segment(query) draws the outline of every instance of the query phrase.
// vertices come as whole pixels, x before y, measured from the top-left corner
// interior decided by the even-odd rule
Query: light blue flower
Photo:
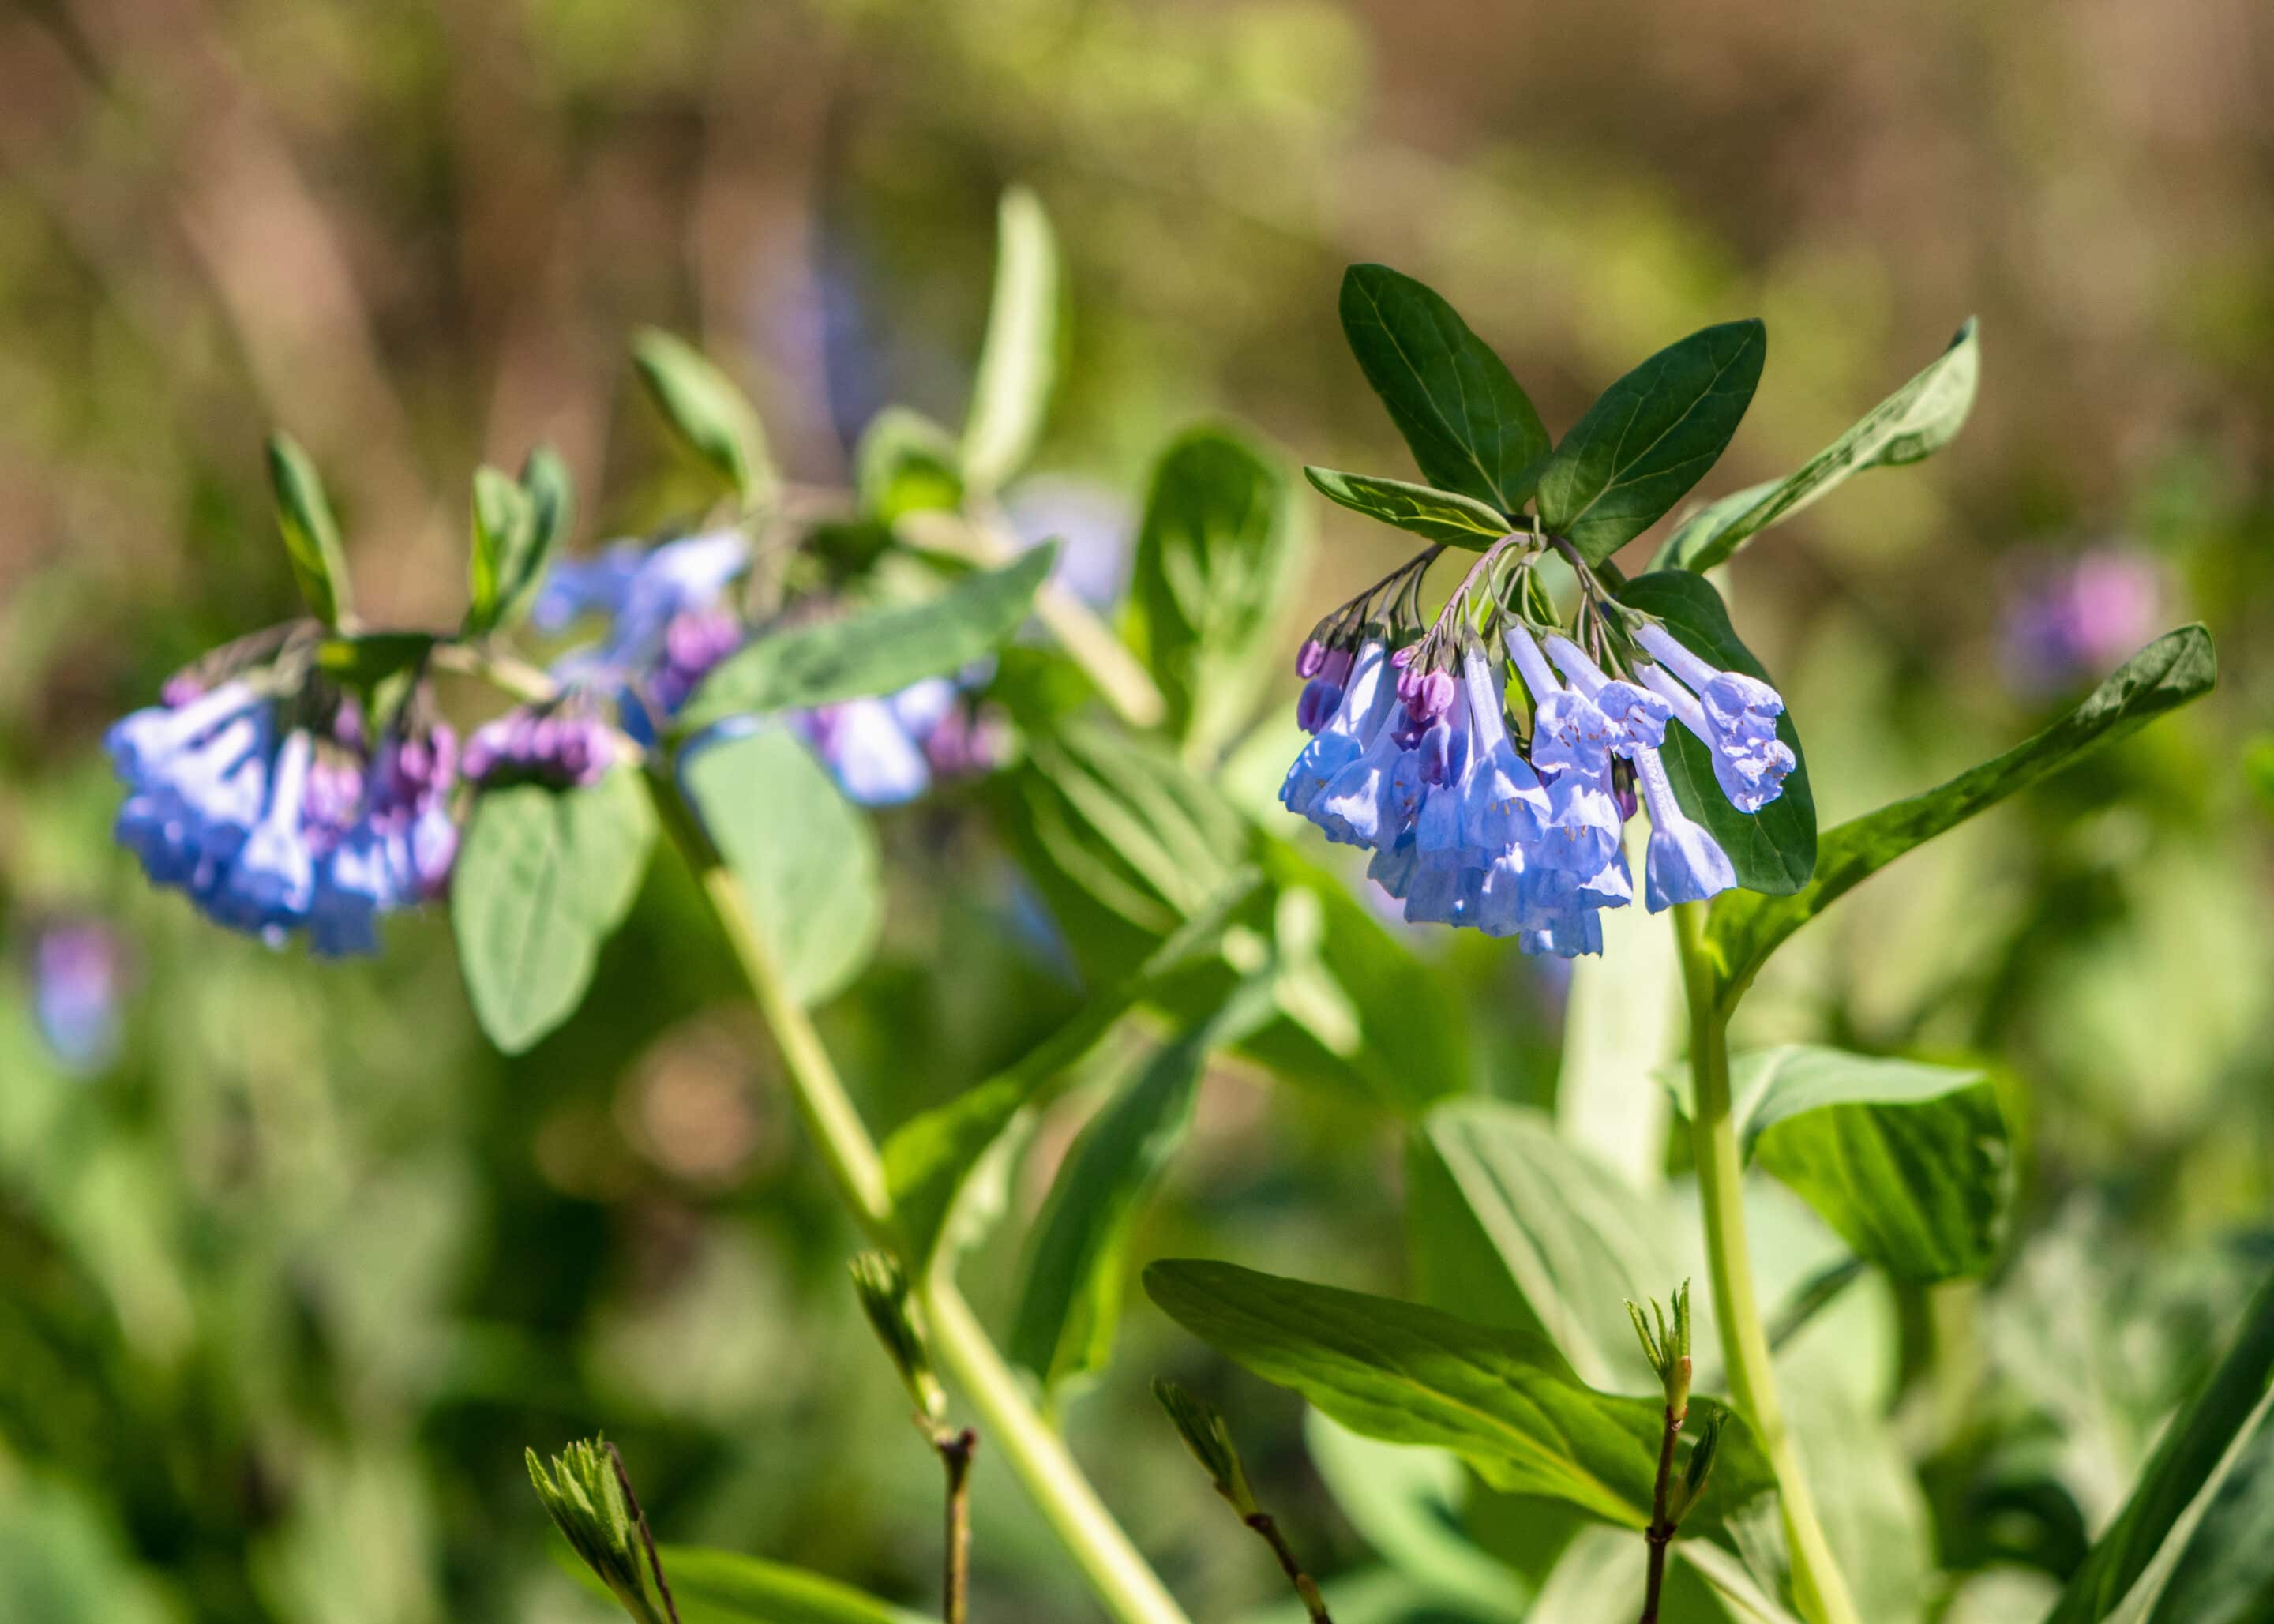
[[[1775,737],[1776,720],[1785,709],[1782,699],[1770,685],[1743,673],[1719,671],[1679,642],[1660,623],[1645,622],[1636,632],[1637,641],[1664,665],[1644,666],[1637,675],[1670,704],[1675,718],[1708,745],[1713,758],[1716,779],[1733,805],[1750,815],[1777,797],[1797,761],[1792,750]]]
[[[530,620],[538,631],[557,634],[586,615],[614,616],[621,613],[649,551],[639,541],[617,541],[590,557],[561,559],[552,565],[530,608]]]
[[[1529,630],[1512,621],[1506,628],[1504,642],[1534,701],[1530,757],[1534,768],[1543,773],[1578,774],[1593,780],[1608,780],[1613,748],[1622,736],[1607,715],[1583,693],[1566,688],[1555,676]]]
[[[314,861],[301,824],[313,745],[308,733],[296,729],[283,741],[270,775],[268,803],[237,854],[204,897],[207,913],[218,921],[281,944],[284,931],[305,920],[314,894]]]
[[[1637,760],[1637,775],[1652,824],[1645,866],[1645,903],[1650,912],[1660,912],[1675,903],[1704,901],[1736,884],[1732,861],[1707,831],[1683,813],[1676,801],[1658,751],[1645,751]]]
[[[1363,755],[1366,743],[1382,729],[1396,702],[1395,687],[1387,665],[1387,650],[1382,643],[1370,642],[1359,650],[1337,708],[1321,731],[1300,749],[1284,782],[1279,798],[1291,812],[1307,818],[1330,784]]]
[[[1547,653],[1564,677],[1602,713],[1612,731],[1611,750],[1630,761],[1638,750],[1660,747],[1671,712],[1670,703],[1654,692],[1623,680],[1610,678],[1574,643],[1556,633],[1544,638]]]

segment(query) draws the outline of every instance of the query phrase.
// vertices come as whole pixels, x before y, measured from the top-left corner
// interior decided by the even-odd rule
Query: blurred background
[[[553,1565],[520,1451],[606,1428],[668,1537],[764,1553],[930,1605],[937,1483],[843,1282],[852,1237],[775,1085],[770,1052],[682,874],[663,861],[578,1018],[512,1063],[478,1037],[441,917],[397,924],[381,961],[323,968],[210,929],[113,848],[102,728],[204,648],[296,611],[262,477],[261,437],[288,425],[328,471],[369,619],[447,625],[461,605],[467,477],[550,438],[580,473],[583,545],[652,520],[665,461],[623,346],[642,322],[687,333],[750,390],[791,477],[839,486],[860,427],[894,401],[958,420],[985,314],[998,192],[1024,181],[1048,204],[1070,269],[1066,370],[1039,472],[1011,497],[1022,526],[1072,536],[1110,598],[1155,452],[1193,418],[1228,414],[1304,461],[1410,477],[1410,463],[1340,340],[1334,297],[1346,262],[1382,259],[1436,286],[1510,361],[1556,432],[1635,360],[1705,322],[1761,314],[1772,342],[1755,408],[1704,496],[1789,470],[1981,317],[1984,381],[1968,432],[1921,469],[1866,476],[1744,553],[1728,571],[1739,623],[1791,699],[1826,824],[1934,782],[2031,732],[2161,628],[2208,620],[2225,667],[2212,697],[1916,857],[1794,943],[1746,1005],[1741,1042],[1804,1039],[1990,1063],[2009,1084],[2025,1147],[2014,1254],[1982,1315],[1984,1370],[2090,1347],[2091,1370],[2029,1394],[2067,1500],[2014,1537],[2041,1554],[2120,1500],[2158,1417],[2217,1345],[2274,1193],[2274,11],[2248,0],[1485,4],[1309,0],[13,0],[0,11],[0,1616],[13,1620],[573,1624],[603,1617]],[[987,1075],[1077,1007],[1081,984],[1037,939],[986,822],[954,795],[885,818],[895,886],[885,958],[822,1024],[880,1128]],[[1406,1290],[1396,1121],[1227,1066],[1135,1250],[1217,1254],[1379,1290]],[[1306,1455],[1293,1400],[1224,1372],[1139,1300],[1112,1371],[1067,1416],[1105,1494],[1201,1620],[1274,1600],[1276,1580],[1212,1504],[1144,1392],[1152,1372],[1178,1372],[1231,1402],[1268,1498],[1326,1572],[1370,1560]],[[1481,1088],[1556,1106],[1566,981],[1484,943],[1415,942],[1464,1009]],[[998,1462],[981,1467],[975,1617],[1085,1620],[1101,1616]],[[1313,502],[1319,541],[1299,627],[1402,557],[1395,534]],[[1032,1210],[1090,1094],[1047,1120],[1013,1194]],[[999,1315],[1016,1236],[972,1260],[973,1295]],[[1934,1499],[1944,1560],[1989,1563]]]

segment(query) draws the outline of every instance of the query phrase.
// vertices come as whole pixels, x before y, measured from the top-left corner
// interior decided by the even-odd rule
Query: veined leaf
[[[1039,437],[1055,382],[1062,277],[1054,234],[1039,199],[1025,187],[1007,190],[1000,203],[998,254],[989,320],[962,445],[963,475],[973,490],[993,492],[1023,467]]]
[[[1409,446],[1428,485],[1477,499],[1508,515],[1518,511],[1531,495],[1538,468],[1550,444],[1534,407],[1498,356],[1472,332],[1446,301],[1419,282],[1381,265],[1359,264],[1346,270],[1340,296],[1340,317],[1352,351]]]
[[[1305,466],[1304,472],[1310,483],[1329,499],[1344,507],[1441,544],[1480,551],[1510,532],[1510,522],[1494,508],[1460,493],[1377,477],[1346,473],[1314,466]]]
[[[1129,1012],[1213,954],[1231,915],[1255,893],[1261,876],[1247,869],[1162,943],[1138,969],[1104,996],[1090,998],[1072,1019],[1006,1071],[903,1124],[886,1141],[883,1156],[909,1273],[919,1276],[928,1269],[948,1228],[960,1195],[982,1159],[1022,1111],[1035,1101]]]
[[[574,1011],[591,980],[600,945],[630,908],[655,837],[653,811],[636,770],[624,766],[588,788],[557,791],[531,785],[486,791],[477,798],[454,871],[450,905],[460,959],[475,1013],[491,1040],[508,1054],[522,1053]]]
[[[1128,1232],[1140,1207],[1190,1128],[1203,1070],[1212,1050],[1242,1036],[1271,1014],[1271,971],[1266,967],[1239,983],[1221,1007],[1151,1055],[1134,1081],[1103,1109],[1078,1137],[1058,1176],[1031,1237],[1007,1351],[1013,1362],[1036,1373],[1047,1391],[1103,1366],[1110,1353],[1123,1291],[1122,1262]]]
[[[881,929],[883,905],[875,831],[847,800],[802,738],[779,725],[759,724],[743,735],[698,745],[681,758],[679,771],[686,793],[749,905],[753,922],[792,994],[802,1004],[815,1005],[843,989],[865,966]]]
[[[1950,442],[1962,426],[1973,404],[1980,371],[1976,321],[1968,320],[1942,355],[1793,474],[1781,480],[1766,482],[1719,500],[1684,522],[1661,548],[1651,565],[1653,569],[1685,568],[1702,572],[1725,560],[1757,533],[1797,513],[1854,474],[1870,468],[1906,464],[1923,460]]]
[[[1843,894],[1900,856],[2097,748],[2209,691],[2216,678],[2216,657],[2209,633],[2198,625],[2167,633],[2125,664],[2069,715],[2025,742],[1934,789],[1840,825],[1823,835],[1813,878],[1789,895],[1767,896],[1729,891],[1713,901],[1708,916],[1707,945],[1715,960],[1721,1005],[1728,1009],[1780,944]],[[1680,572],[1660,572],[1644,580],[1677,580]]]
[[[1742,1154],[1801,1194],[1860,1256],[1901,1278],[1929,1282],[1979,1274],[1994,1259],[2011,1191],[2008,1133],[1993,1083],[1980,1071],[1861,1056],[1825,1046],[1789,1045],[1739,1055],[1730,1063],[1733,1101]]]
[[[267,455],[277,517],[294,577],[312,614],[328,626],[335,627],[352,615],[351,590],[338,527],[316,468],[303,448],[290,436],[279,432],[270,436]]]
[[[1668,726],[1661,758],[1683,811],[1706,827],[1730,858],[1739,885],[1748,891],[1779,894],[1799,891],[1816,870],[1818,860],[1815,808],[1803,752],[1789,710],[1779,717],[1777,735],[1793,752],[1796,762],[1779,796],[1754,814],[1741,813],[1731,804],[1715,780],[1709,748],[1679,724]],[[1709,582],[1688,571],[1668,570],[1637,577],[1619,590],[1619,600],[1662,619],[1675,638],[1713,665],[1769,681],[1768,674],[1736,636],[1719,594]]]
[[[807,708],[867,695],[892,693],[929,677],[952,673],[992,652],[1022,624],[1055,557],[1055,546],[1045,543],[998,569],[968,575],[933,598],[917,604],[863,611],[838,619],[802,625],[756,640],[719,665],[697,689],[677,726],[682,734],[699,731],[727,718]]]
[[[1170,726],[1199,757],[1211,756],[1246,726],[1281,652],[1276,635],[1299,572],[1305,540],[1284,471],[1244,437],[1220,427],[1200,427],[1178,436],[1154,466],[1133,561],[1133,598],[1141,649],[1168,703]]]
[[[1676,1265],[1663,1254],[1638,1193],[1582,1148],[1560,1137],[1543,1112],[1496,1101],[1469,1099],[1441,1102],[1417,1126],[1409,1146],[1408,1214],[1418,1269],[1434,1301],[1544,1335],[1592,1386],[1646,1385],[1651,1374],[1640,1356],[1623,1304],[1667,1293],[1677,1282]]]
[[[659,329],[645,328],[634,339],[634,358],[640,377],[662,415],[696,456],[737,493],[746,507],[762,505],[774,498],[779,481],[771,459],[764,428],[754,406],[727,376],[688,342]]]
[[[1550,1342],[1527,1332],[1487,1327],[1416,1304],[1267,1275],[1224,1263],[1180,1260],[1156,1263],[1146,1271],[1146,1288],[1158,1304],[1187,1329],[1261,1377],[1295,1390],[1331,1417],[1369,1438],[1449,1448],[1498,1489],[1562,1499],[1605,1521],[1639,1530],[1649,1523],[1663,1418],[1662,1399],[1611,1397],[1582,1385]],[[1766,1458],[1743,1417],[1710,1399],[1694,1398],[1690,1408],[1694,1428],[1717,1414],[1724,1422],[1721,1449],[1701,1501],[1690,1515],[1700,1532],[1774,1486]]]
[[[2120,1514],[2096,1545],[2044,1624],[2097,1624],[2105,1619],[2146,1624],[2202,1520],[2274,1407],[2274,1282],[2268,1283],[2247,1311],[2234,1344],[2202,1388],[2170,1423]]]
[[[1709,327],[1661,350],[1608,387],[1558,446],[1538,478],[1538,511],[1546,527],[1566,537],[1586,560],[1600,564],[1672,508],[1722,455],[1747,410],[1758,381],[1766,353],[1766,329],[1758,319]]]

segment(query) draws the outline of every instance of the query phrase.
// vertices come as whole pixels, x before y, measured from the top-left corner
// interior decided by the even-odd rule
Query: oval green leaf
[[[341,537],[319,472],[304,449],[290,436],[278,432],[268,439],[267,455],[277,518],[295,580],[312,613],[328,626],[335,626],[351,615],[351,592]]]
[[[1600,563],[1670,510],[1719,459],[1736,431],[1758,386],[1766,354],[1766,328],[1757,318],[1706,327],[1660,351],[1609,387],[1556,447],[1537,480],[1538,511],[1546,527],[1567,538],[1589,562]]]
[[[591,977],[600,945],[629,911],[645,869],[655,832],[652,808],[636,770],[624,766],[590,787],[559,791],[527,785],[487,791],[477,797],[456,865],[451,891],[451,914],[463,971],[477,1019],[493,1042],[509,1055],[524,1051],[575,1011]]]
[[[2009,1137],[1994,1085],[1982,1071],[1857,1055],[1826,1046],[1789,1045],[1739,1055],[1731,1063],[1731,1083],[1742,1153],[1801,1195],[1861,1257],[1908,1281],[1931,1282],[1979,1275],[1997,1255],[2012,1187]]]
[[[640,378],[662,416],[689,450],[749,506],[762,505],[773,498],[779,485],[761,420],[749,401],[725,373],[685,341],[662,330],[648,327],[634,338],[634,359]]]
[[[1244,436],[1211,425],[1181,433],[1155,464],[1133,560],[1132,592],[1138,645],[1168,704],[1170,727],[1202,756],[1210,756],[1245,728],[1282,654],[1278,629],[1299,577],[1305,539],[1284,470]]]
[[[1424,284],[1384,266],[1360,263],[1346,270],[1340,294],[1340,317],[1351,350],[1410,447],[1427,485],[1475,498],[1508,515],[1518,511],[1531,494],[1534,477],[1551,444],[1535,409],[1498,355],[1472,332],[1449,303]]]

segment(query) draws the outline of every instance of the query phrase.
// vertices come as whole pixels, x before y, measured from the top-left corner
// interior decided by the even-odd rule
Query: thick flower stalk
[[[1614,605],[1589,583],[1577,635],[1540,618],[1528,574],[1541,554],[1539,538],[1515,533],[1485,552],[1436,619],[1424,627],[1418,607],[1420,580],[1438,553],[1429,550],[1320,622],[1297,659],[1306,682],[1298,718],[1313,737],[1289,770],[1280,798],[1335,841],[1370,850],[1369,876],[1402,903],[1407,921],[1472,927],[1536,953],[1566,958],[1601,951],[1601,911],[1630,905],[1636,892],[1623,844],[1626,821],[1645,808],[1651,826],[1642,895],[1650,912],[1708,898],[1735,884],[1733,864],[1706,828],[1682,811],[1660,755],[1668,725],[1679,722],[1707,743],[1721,790],[1740,811],[1753,812],[1780,793],[1795,756],[1774,733],[1783,702],[1766,682],[1712,666],[1649,616]]]

